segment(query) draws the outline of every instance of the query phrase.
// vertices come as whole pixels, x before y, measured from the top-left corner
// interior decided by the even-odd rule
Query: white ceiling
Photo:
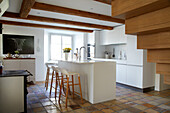
[[[91,0],[37,0],[35,1],[40,2],[55,5],[71,8],[85,11],[97,13],[111,16],[111,6],[109,5],[98,2]],[[31,10],[29,14],[30,15],[34,15],[38,16],[54,18],[61,19],[70,20],[74,21],[90,23],[104,25],[111,26],[113,26],[122,25],[118,23],[104,21],[93,19],[82,17],[77,16],[69,15],[58,13],[56,13],[44,11],[32,9]],[[0,19],[7,20],[23,22],[34,23],[38,24],[53,25],[64,27],[80,28],[93,30],[97,30],[99,29],[92,28],[82,27],[70,25],[59,24],[49,23],[33,21],[23,20],[12,19],[3,17],[0,18]],[[10,4],[8,10],[6,11],[11,12],[19,13],[22,2],[22,0],[9,0],[10,2]]]

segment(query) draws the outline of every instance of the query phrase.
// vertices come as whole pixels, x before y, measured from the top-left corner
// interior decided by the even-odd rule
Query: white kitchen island
[[[67,61],[63,60],[59,60],[58,62],[58,66],[62,68],[64,68],[71,72],[75,72],[80,73],[82,89],[82,94],[83,98],[93,104],[115,99],[116,95],[116,64],[115,62],[97,61],[92,61],[94,60],[88,61],[77,61],[71,60]],[[75,87],[75,90],[79,92],[78,87]],[[77,80],[78,79],[75,79],[75,83]]]

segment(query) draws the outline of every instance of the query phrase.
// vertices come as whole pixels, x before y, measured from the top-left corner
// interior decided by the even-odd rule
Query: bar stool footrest
[[[80,93],[78,92],[73,91],[75,92],[73,93],[80,95]]]

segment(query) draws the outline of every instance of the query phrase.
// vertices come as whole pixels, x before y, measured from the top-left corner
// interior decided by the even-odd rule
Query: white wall
[[[36,71],[35,80],[38,81],[44,81],[45,78],[44,67],[45,69],[44,65],[45,67],[44,62],[44,30],[42,29],[35,28],[25,27],[15,26],[7,25],[3,25],[3,34],[9,34],[24,35],[29,35],[34,36],[34,55],[31,56],[35,58],[36,58]],[[39,39],[39,45],[37,43]],[[39,51],[38,52],[38,48],[39,46]],[[2,42],[0,42],[1,44],[2,46]],[[2,54],[0,55],[1,57],[2,55]],[[2,52],[2,49],[1,50]]]
[[[95,49],[96,55],[95,53],[95,58],[104,58],[105,46],[101,45],[100,44],[100,31],[95,31],[95,42],[96,46],[95,44],[96,48],[96,51]]]
[[[77,52],[76,51],[76,48],[78,48],[78,49],[83,46],[84,46],[84,33],[79,33],[81,34],[75,34],[73,38],[73,53]]]
[[[50,61],[49,60],[50,58],[49,53],[50,55],[49,46],[49,32],[45,30],[44,33],[44,62]]]

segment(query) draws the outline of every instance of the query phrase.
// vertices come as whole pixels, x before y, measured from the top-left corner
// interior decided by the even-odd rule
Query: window
[[[72,36],[70,35],[65,35],[51,34],[50,37],[50,60],[54,60],[61,59],[64,57],[63,50],[65,48],[72,48]]]

